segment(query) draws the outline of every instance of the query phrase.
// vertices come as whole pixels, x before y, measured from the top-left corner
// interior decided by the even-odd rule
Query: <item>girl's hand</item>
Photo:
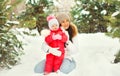
[[[62,38],[63,37],[59,34],[55,34],[57,35],[53,34],[52,37],[53,40],[58,40],[56,39],[61,40]]]
[[[56,39],[61,40],[62,38],[63,37],[59,34],[57,34],[55,35]]]

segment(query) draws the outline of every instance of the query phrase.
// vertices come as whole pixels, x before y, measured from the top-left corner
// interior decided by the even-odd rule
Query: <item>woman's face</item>
[[[60,23],[62,28],[66,29],[65,30],[69,28],[69,24],[70,24],[69,20],[65,19],[66,20],[62,20],[64,21]]]

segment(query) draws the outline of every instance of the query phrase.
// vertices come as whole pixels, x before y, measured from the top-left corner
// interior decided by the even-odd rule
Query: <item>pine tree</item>
[[[11,20],[12,14],[11,16],[12,9],[12,5],[8,5],[9,0],[0,0],[0,68],[5,68],[3,67],[11,68],[11,66],[15,65],[19,62],[20,58],[20,55],[24,54],[23,53],[22,51],[23,47],[22,49],[22,45],[21,41],[18,40],[16,36],[11,30],[11,28],[18,22],[11,21],[12,19]]]
[[[104,15],[104,19],[108,20],[110,22],[106,23],[108,24],[108,31],[107,35],[112,36],[110,37],[116,38],[114,37],[120,38],[120,1],[112,1],[113,6],[114,4],[115,10],[115,11],[111,13],[109,14],[111,15],[105,16]],[[111,9],[112,9],[112,8],[111,7]]]
[[[73,21],[75,22],[79,29],[79,32],[89,33],[102,32],[107,32],[107,24],[109,20],[105,19],[104,16],[110,16],[111,14],[112,13],[116,11],[116,6],[115,4],[110,1],[112,0],[105,0],[107,1],[99,0],[88,0],[90,1],[86,0],[75,0],[76,2],[75,6],[76,5],[77,6],[73,7],[73,8],[71,12],[71,13],[73,17]],[[115,0],[114,1],[115,3]]]
[[[108,24],[107,22],[108,26],[108,31],[107,35],[112,37],[113,38],[119,38],[120,40],[120,1],[118,0],[110,0],[109,3],[110,3],[115,7],[115,11],[111,13],[110,14],[110,15],[104,17],[104,19],[108,20]],[[119,49],[115,56],[114,63],[116,63],[120,62],[120,49]],[[112,8],[111,9],[112,11]]]
[[[23,27],[27,27],[31,29],[37,28],[39,33],[40,33],[43,28],[46,27],[47,27],[46,16],[47,14],[48,16],[48,12],[43,11],[45,10],[48,11],[49,7],[53,4],[52,0],[27,0],[26,5],[26,10],[24,12],[23,11],[19,17],[18,17],[21,22],[21,24]]]

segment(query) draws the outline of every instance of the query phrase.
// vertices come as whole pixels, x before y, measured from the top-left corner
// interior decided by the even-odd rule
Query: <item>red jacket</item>
[[[67,40],[68,39],[66,34],[64,33],[63,32],[60,27],[58,30],[54,31],[51,30],[50,32],[50,36],[49,34],[45,39],[46,43],[50,46],[54,48],[60,47],[59,48],[59,49],[63,54],[64,52],[64,44]],[[53,34],[59,34],[63,37],[62,38],[61,40],[56,39],[58,40],[53,40],[52,37]]]

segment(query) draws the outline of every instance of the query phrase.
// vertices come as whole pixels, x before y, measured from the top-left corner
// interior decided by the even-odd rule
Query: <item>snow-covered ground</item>
[[[120,47],[120,44],[118,39],[117,38],[113,39],[112,38],[107,36],[103,33],[97,33],[93,34],[79,34],[79,38],[78,43],[79,41],[79,47],[80,51],[78,51],[78,53],[75,57],[75,58],[77,65],[76,69],[74,69],[71,73],[67,74],[60,73],[56,74],[52,73],[52,74],[48,76],[120,76],[120,64],[113,64],[114,56],[117,52]],[[10,70],[6,70],[0,71],[0,76],[43,76],[42,74],[36,73],[34,71],[35,65],[45,58],[45,54],[41,49],[41,45],[43,40],[42,36],[39,36],[35,29],[34,33],[37,33],[37,36],[33,37],[33,36],[22,35],[24,36],[22,37],[18,35],[19,39],[23,41],[26,45],[24,45],[24,49],[25,55],[22,56],[21,64],[15,66],[11,69]]]

